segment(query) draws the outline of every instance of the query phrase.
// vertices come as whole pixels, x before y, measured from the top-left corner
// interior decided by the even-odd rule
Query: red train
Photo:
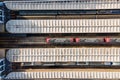
[[[103,38],[46,38],[46,42],[49,44],[77,44],[75,43],[79,44],[80,42],[80,44],[85,43],[94,43],[98,44],[105,43],[111,43],[120,42],[120,38],[113,38],[105,37]]]

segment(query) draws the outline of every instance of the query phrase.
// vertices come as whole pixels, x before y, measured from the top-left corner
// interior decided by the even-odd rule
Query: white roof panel
[[[29,70],[25,70],[21,72],[12,72],[7,75],[5,79],[12,79],[10,80],[16,79],[14,80],[19,79],[99,79],[103,80],[104,79],[109,79],[107,80],[112,79],[120,79],[120,70],[118,69],[114,70],[116,69],[103,69],[105,70],[101,69],[46,69],[42,70],[44,69],[34,70],[35,69],[28,71]],[[25,71],[27,72],[24,72]]]
[[[85,10],[92,9],[119,9],[120,7],[120,1],[118,0],[51,0],[53,1],[49,0],[33,0],[35,1],[31,0],[32,1],[28,0],[30,1],[4,1],[5,4],[8,9],[15,10],[74,10],[79,9],[77,10],[82,9],[87,9]]]
[[[11,62],[120,62],[120,48],[23,48],[21,49],[12,49],[8,50],[7,55],[6,53],[6,58]]]
[[[40,20],[11,20],[6,23],[6,30],[10,33],[120,33],[120,19],[46,19],[42,20],[42,19]]]

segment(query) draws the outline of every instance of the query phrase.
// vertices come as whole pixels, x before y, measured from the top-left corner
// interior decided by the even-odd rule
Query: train
[[[74,38],[46,38],[46,43],[51,44],[70,44],[74,42]]]
[[[104,43],[119,43],[120,42],[120,38],[116,38],[104,37],[99,37],[101,38],[97,37],[95,38],[46,38],[46,43],[49,44],[76,44],[74,43],[79,44],[86,43],[84,44],[89,43],[101,44]]]

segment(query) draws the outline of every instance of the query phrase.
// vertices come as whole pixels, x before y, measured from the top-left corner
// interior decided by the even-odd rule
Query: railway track
[[[118,35],[114,36],[101,36],[91,35],[93,36],[89,35],[91,36],[84,36],[86,37],[82,36],[51,36],[47,37],[49,36],[39,37],[26,37],[28,36],[24,37],[26,36],[18,37],[19,36],[15,37],[1,37],[0,40],[0,44],[3,45],[11,45],[11,46],[16,44],[21,45],[19,44],[23,45],[22,44],[30,45],[28,44],[35,45],[37,44],[42,45],[40,44],[49,45],[59,45],[57,46],[62,45],[77,45],[75,46],[88,44],[91,45],[95,45],[93,46],[98,45],[105,45],[103,44],[107,45],[107,44],[115,46],[119,45],[120,41],[120,37]]]
[[[42,15],[38,16],[28,16],[30,15],[24,16],[16,15],[16,17],[14,18],[10,18],[13,19],[119,19],[120,17],[120,15],[108,15],[110,14],[102,15],[91,15],[87,14],[89,15],[71,15],[73,16],[69,15],[55,15],[57,16],[53,15],[54,16],[50,15],[46,15],[40,16]]]

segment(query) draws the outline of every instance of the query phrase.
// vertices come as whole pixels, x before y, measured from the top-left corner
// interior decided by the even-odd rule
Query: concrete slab
[[[4,25],[5,24],[0,24],[0,32],[5,32]]]
[[[5,57],[5,49],[0,49],[0,59]]]

